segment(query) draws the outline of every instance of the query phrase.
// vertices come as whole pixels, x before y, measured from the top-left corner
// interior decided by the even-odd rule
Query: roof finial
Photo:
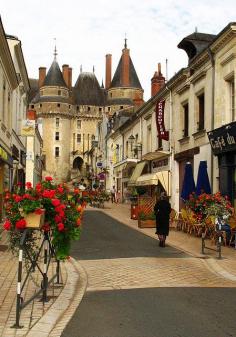
[[[93,64],[93,73],[95,73],[95,66]]]
[[[125,41],[124,48],[127,49],[127,41],[126,32],[125,34],[125,40],[124,38]]]
[[[56,38],[54,38],[55,43],[54,54],[54,60],[56,60],[56,56],[58,55],[56,45]]]
[[[80,73],[82,73],[82,63],[80,66]]]

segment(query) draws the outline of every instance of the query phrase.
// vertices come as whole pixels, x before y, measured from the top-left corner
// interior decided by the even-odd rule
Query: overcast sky
[[[112,53],[112,70],[114,75],[124,43],[125,33],[128,39],[128,46],[136,70],[144,91],[144,96],[146,100],[150,97],[150,80],[156,70],[158,62],[162,63],[163,74],[166,74],[165,60],[168,59],[168,74],[169,78],[181,68],[187,66],[187,58],[185,52],[177,48],[177,44],[186,36],[194,32],[196,27],[199,32],[217,34],[230,22],[236,21],[236,0],[167,0],[163,1],[157,0],[69,0],[0,0],[0,13],[5,30],[7,34],[15,35],[21,40],[29,77],[38,78],[38,67],[43,66],[50,67],[53,59],[54,39],[57,38],[58,59],[59,65],[68,64],[73,68],[73,82],[74,84],[79,74],[81,63],[84,71],[92,71],[94,64],[96,75],[100,83],[105,77],[105,54]]]

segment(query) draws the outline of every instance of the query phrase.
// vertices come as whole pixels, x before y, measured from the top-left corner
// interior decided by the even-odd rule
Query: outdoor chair
[[[179,218],[178,215],[177,211],[173,209],[171,209],[170,218],[170,228],[172,228],[177,229],[178,223]]]

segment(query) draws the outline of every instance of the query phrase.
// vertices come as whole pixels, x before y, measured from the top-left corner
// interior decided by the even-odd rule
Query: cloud
[[[165,60],[168,59],[169,68],[168,73],[170,77],[182,67],[187,65],[187,58],[184,52],[178,49],[177,45],[183,37],[192,33],[197,26],[198,31],[218,34],[230,21],[234,21],[235,1],[227,0],[223,1],[215,0],[198,0],[197,2],[192,0],[167,1],[148,0],[140,2],[133,0],[121,0],[117,2],[109,0],[72,0],[68,1],[56,0],[23,0],[19,1],[7,0],[1,0],[2,7],[0,11],[6,32],[18,36],[22,43],[24,53],[29,75],[33,77],[38,77],[38,66],[45,66],[49,67],[53,59],[54,42],[53,38],[57,37],[58,60],[61,65],[66,63],[73,67],[73,81],[75,82],[79,74],[80,65],[83,64],[83,71],[91,71],[94,64],[95,72],[100,82],[105,76],[105,54],[110,52],[113,56],[113,74],[118,63],[124,43],[125,32],[128,38],[128,44],[133,62],[142,85],[145,90],[145,99],[150,98],[150,80],[156,70],[158,61],[162,63],[162,68],[165,75]]]

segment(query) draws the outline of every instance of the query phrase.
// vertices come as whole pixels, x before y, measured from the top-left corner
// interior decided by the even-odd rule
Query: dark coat
[[[169,233],[169,220],[171,211],[171,207],[170,203],[166,200],[161,200],[157,202],[154,208],[154,211],[156,215],[156,234],[164,235],[168,235]]]

